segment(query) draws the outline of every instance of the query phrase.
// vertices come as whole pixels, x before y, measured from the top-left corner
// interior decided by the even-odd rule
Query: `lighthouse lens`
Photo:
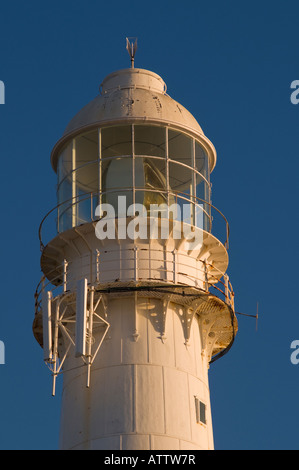
[[[135,163],[134,175],[135,183],[135,203],[143,204],[149,212],[151,204],[161,204],[166,202],[167,198],[165,178],[162,173],[150,159],[140,158],[136,158]],[[106,167],[103,177],[103,202],[111,204],[117,212],[118,205],[118,196],[125,196],[127,207],[133,203],[133,189],[132,166],[133,162],[131,158],[118,158],[110,161]]]
[[[104,167],[102,188],[103,190],[103,202],[112,205],[117,213],[118,203],[118,196],[125,196],[127,206],[133,204],[133,197],[132,158],[125,157],[123,158],[115,158],[107,162]]]

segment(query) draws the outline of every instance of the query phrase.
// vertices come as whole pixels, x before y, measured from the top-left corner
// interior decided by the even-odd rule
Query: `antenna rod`
[[[258,328],[259,310],[258,312],[259,305],[257,301],[257,311],[256,315],[247,314],[240,312],[235,312],[235,314],[244,316],[254,318],[256,319],[256,330],[257,332]]]

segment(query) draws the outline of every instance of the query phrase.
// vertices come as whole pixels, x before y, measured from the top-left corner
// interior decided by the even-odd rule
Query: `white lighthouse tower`
[[[35,337],[44,350],[44,359],[53,374],[53,395],[57,376],[63,374],[63,381],[60,449],[151,450],[175,450],[214,449],[208,374],[209,365],[227,351],[233,343],[237,329],[232,288],[226,273],[228,265],[228,223],[211,202],[210,174],[216,165],[216,151],[196,120],[185,108],[166,93],[166,85],[160,76],[148,70],[134,68],[135,48],[128,42],[133,67],[109,74],[102,82],[99,95],[82,109],[69,123],[62,137],[54,147],[51,157],[52,166],[57,174],[57,206],[45,216],[40,228],[42,279],[36,291],[36,309],[33,329]],[[169,228],[167,235],[162,230]]]

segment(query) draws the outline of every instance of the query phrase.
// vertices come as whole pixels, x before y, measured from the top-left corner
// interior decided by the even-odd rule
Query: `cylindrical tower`
[[[42,279],[36,291],[36,309],[33,327],[35,337],[44,350],[44,359],[53,374],[53,394],[57,375],[63,373],[63,383],[60,449],[94,449],[117,450],[214,449],[208,376],[209,364],[229,349],[237,331],[232,289],[226,272],[228,265],[228,225],[226,219],[211,203],[210,175],[216,163],[216,151],[195,119],[186,109],[167,94],[165,82],[155,73],[143,69],[131,68],[112,73],[103,81],[99,95],[73,118],[51,153],[51,163],[58,176],[57,194],[58,204],[43,220],[40,229]],[[53,221],[55,233],[49,232]]]

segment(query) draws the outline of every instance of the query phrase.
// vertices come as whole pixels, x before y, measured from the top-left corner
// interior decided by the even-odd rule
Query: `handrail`
[[[140,192],[144,191],[149,192],[156,192],[156,193],[169,195],[181,200],[184,200],[193,205],[200,208],[208,218],[210,227],[208,232],[212,233],[212,217],[200,204],[209,206],[210,210],[214,210],[221,216],[225,223],[226,229],[226,239],[224,243],[224,247],[228,248],[230,231],[227,219],[219,209],[209,202],[196,196],[190,196],[189,194],[181,192],[179,193],[171,191],[162,191],[158,189],[139,188],[135,188],[135,191]],[[115,193],[118,194],[118,190],[124,192],[129,191],[133,191],[133,188],[120,188],[116,188],[103,192],[95,192],[85,193],[81,196],[75,196],[64,201],[58,204],[45,214],[39,226],[38,234],[40,243],[41,251],[43,250],[45,246],[42,239],[42,230],[45,222],[55,210],[59,211],[60,206],[67,206],[64,212],[81,203],[87,200],[91,200],[97,196],[102,197],[106,194],[111,194]],[[90,222],[95,219],[90,218]]]
[[[158,160],[162,161],[176,164],[182,166],[195,173],[202,178],[202,179],[207,185],[211,192],[211,183],[200,171],[185,163],[177,160],[175,160],[170,157],[167,160],[164,155],[164,157],[153,155],[134,154],[134,159],[149,159]],[[122,158],[127,158],[125,159],[131,158],[133,163],[133,154],[126,154],[122,155],[115,155],[107,157],[103,156],[101,160],[98,158],[94,160],[86,162],[83,164],[71,170],[63,176],[63,178],[58,182],[57,191],[61,185],[67,178],[71,179],[72,175],[86,167],[93,164],[101,162],[101,161],[106,163],[107,161]]]
[[[232,285],[226,273],[224,273],[215,266],[203,260],[198,260],[202,263],[203,267],[201,270],[198,266],[195,270],[203,275],[203,279],[208,278],[202,281],[206,292],[210,292],[210,289],[215,289],[224,297],[224,301],[234,310],[234,293]],[[44,290],[50,288],[54,292],[62,289],[64,293],[68,291],[67,287],[68,287],[69,282],[75,283],[77,279],[72,276],[70,280],[68,278],[68,271],[70,266],[72,266],[72,262],[68,262],[65,259],[62,264],[51,271],[48,275],[48,280],[50,274],[61,269],[61,273],[47,281],[44,275],[42,277],[36,288],[34,296],[35,298],[35,304],[36,312],[37,314],[41,306],[41,295]],[[100,259],[100,252],[95,254],[95,267],[97,272],[100,272],[101,264],[108,262],[110,260],[102,261]],[[173,274],[175,267],[175,261],[169,262],[173,264],[173,269],[168,269],[160,267],[158,271]],[[194,280],[198,280],[198,276],[186,274],[180,272],[179,274],[194,281]],[[90,255],[86,255],[86,264],[81,265],[81,268],[90,267]],[[207,268],[209,268],[219,273],[219,277],[209,272]],[[141,281],[146,279],[136,275],[136,281]],[[160,252],[161,250],[152,248],[150,252]],[[181,287],[192,287],[191,285],[185,284],[180,284]],[[163,279],[155,279],[145,278],[148,280],[163,281]],[[122,267],[122,271],[131,270],[131,267],[125,268]],[[128,248],[124,251],[134,251],[134,248]],[[99,285],[100,281],[98,277],[95,282]],[[165,254],[170,254],[174,252],[168,250]],[[109,272],[109,269],[105,268],[105,273]],[[180,263],[180,267],[184,265],[184,263]],[[60,281],[55,285],[54,286],[55,281]],[[64,272],[65,276],[60,275]],[[116,271],[114,267],[112,271]]]

